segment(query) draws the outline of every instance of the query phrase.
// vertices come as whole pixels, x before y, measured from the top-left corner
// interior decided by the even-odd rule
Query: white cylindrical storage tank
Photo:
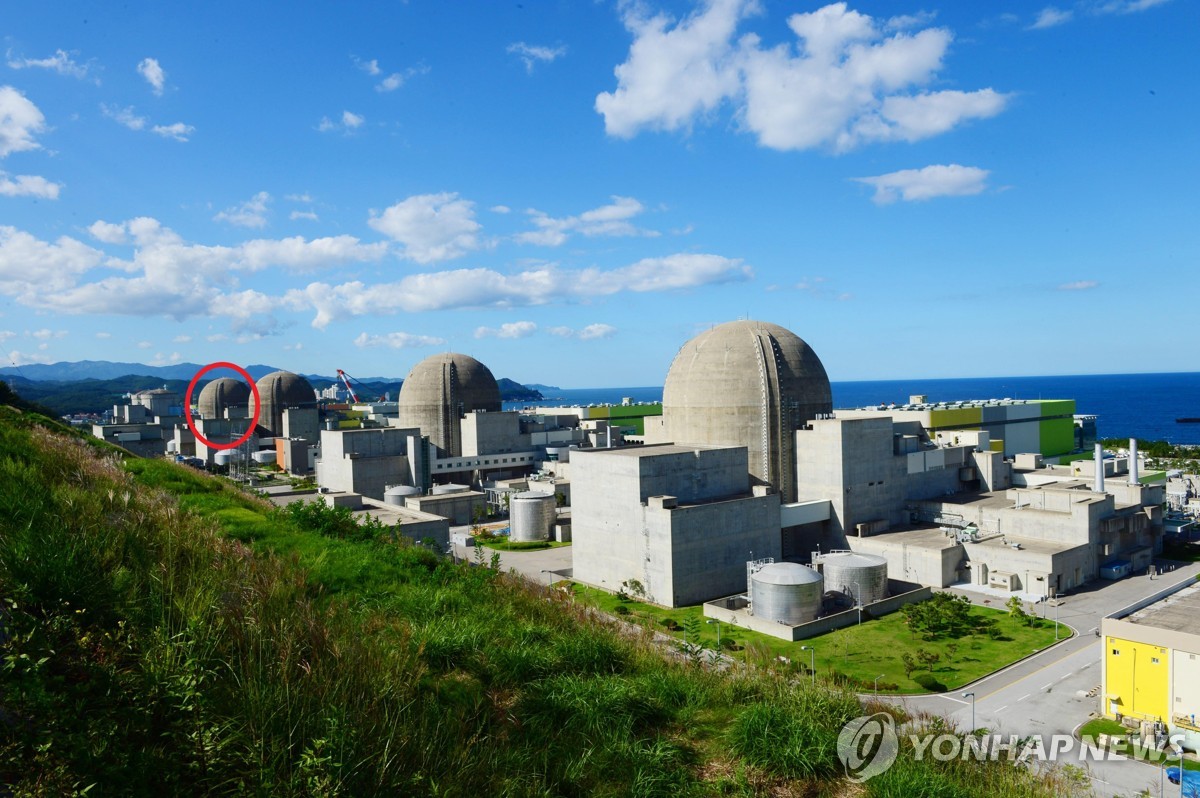
[[[171,454],[178,453],[178,446],[177,441],[173,440],[166,441],[166,452]]]
[[[443,485],[433,485],[430,491],[432,495],[440,495],[466,492],[470,490],[469,486],[453,484],[445,484]]]
[[[325,425],[325,429],[330,431],[334,431],[338,429],[338,422],[334,419],[331,418],[326,420]]]
[[[255,462],[259,464],[273,464],[276,460],[276,451],[272,450],[261,450],[253,453],[252,457]]]
[[[853,605],[866,605],[886,598],[888,594],[887,560],[879,555],[853,552],[837,552],[820,557],[826,590],[839,592],[845,595]]]
[[[546,446],[546,452],[547,460],[562,462],[569,462],[569,450],[565,447],[560,447]]]
[[[814,620],[820,612],[824,591],[822,575],[814,569],[801,564],[786,562],[774,562],[766,565],[751,576],[752,608],[754,616],[790,625],[796,625]]]
[[[510,519],[510,541],[519,542],[545,541],[550,538],[556,518],[556,501],[554,495],[533,491],[527,491],[513,494],[510,499],[509,509]]]
[[[384,500],[385,504],[397,506],[403,506],[407,496],[421,495],[421,489],[413,486],[397,485],[386,488],[384,494]]]
[[[235,460],[240,458],[237,457],[237,452],[230,450],[220,450],[215,453],[214,458],[215,464],[219,466],[224,465],[228,465]]]

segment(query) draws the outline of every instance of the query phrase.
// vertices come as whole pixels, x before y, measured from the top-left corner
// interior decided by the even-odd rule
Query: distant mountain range
[[[119,403],[125,393],[164,386],[183,395],[192,379],[203,365],[187,363],[159,367],[136,363],[101,361],[79,361],[0,368],[0,378],[12,384],[18,394],[28,400],[39,402],[60,414],[80,412],[100,412]],[[375,399],[389,394],[393,402],[398,396],[403,379],[392,377],[350,378],[361,400]],[[506,378],[498,378],[502,399],[508,401],[535,401],[544,398],[539,391]],[[341,382],[335,377],[311,374],[303,374],[317,391]],[[279,369],[273,366],[255,364],[243,368],[256,380]],[[205,379],[199,383],[199,388],[210,380]]]

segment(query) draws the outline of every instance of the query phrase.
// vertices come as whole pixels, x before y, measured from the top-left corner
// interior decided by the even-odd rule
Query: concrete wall
[[[530,450],[531,444],[529,436],[521,434],[520,423],[520,414],[515,412],[469,412],[461,421],[461,444],[463,457],[471,457],[480,455],[522,451]]]
[[[730,608],[729,603],[737,604],[735,596],[703,604],[703,614],[707,617],[717,619],[732,626],[745,628],[792,642],[810,638],[859,623],[861,613],[854,609],[828,615],[800,625],[790,626],[766,619],[751,615],[744,610]],[[927,587],[920,587],[864,607],[861,616],[863,622],[892,613],[905,605],[929,599],[933,591]]]
[[[962,544],[949,545],[941,549],[892,541],[887,534],[873,537],[852,538],[849,545],[852,551],[874,554],[884,557],[888,563],[888,573],[890,577],[932,587],[945,587],[960,581],[959,565],[966,559]]]
[[[282,428],[281,437],[300,438],[316,442],[320,439],[319,411],[315,408],[285,408],[282,412]]]
[[[572,456],[573,564],[575,579],[616,591],[628,578],[640,581],[652,602],[676,607],[745,588],[745,563],[752,550],[755,557],[779,557],[779,499],[777,495],[751,496],[745,447],[655,447],[575,452]]]
[[[486,496],[483,492],[470,491],[457,493],[423,496],[410,496],[405,498],[405,506],[409,508],[448,519],[451,525],[466,525],[474,523],[477,509],[482,513],[486,508]]]

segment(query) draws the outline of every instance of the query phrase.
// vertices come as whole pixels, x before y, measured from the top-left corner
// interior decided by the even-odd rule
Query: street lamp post
[[[962,694],[962,698],[971,698],[971,724],[970,733],[974,735],[975,727],[975,692],[967,692]]]
[[[807,645],[801,647],[801,651],[808,651],[810,654],[810,670],[812,677],[812,682],[815,687],[816,682],[815,665],[815,651],[814,647]]]
[[[874,678],[874,692],[876,699],[878,696],[878,683],[879,679],[883,677],[886,674],[881,674]]]
[[[1059,638],[1059,603],[1060,602],[1056,601],[1055,608],[1055,628],[1056,642]]]

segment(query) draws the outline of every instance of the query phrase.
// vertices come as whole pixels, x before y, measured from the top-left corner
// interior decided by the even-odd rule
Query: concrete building
[[[290,437],[316,440],[319,426],[315,392],[307,380],[300,376],[286,371],[276,371],[262,377],[256,382],[261,404],[261,410],[258,424],[262,429],[262,437]],[[285,411],[295,411],[288,414],[285,424]]]
[[[828,502],[828,518],[784,531],[784,553],[794,557],[811,544],[876,554],[887,558],[892,578],[938,587],[961,583],[1035,597],[1059,595],[1100,577],[1104,565],[1124,561],[1134,570],[1148,566],[1161,544],[1163,487],[1141,484],[1136,478],[1079,480],[1080,462],[1063,467],[1038,468],[1036,455],[1017,459],[1029,468],[1018,469],[992,448],[986,431],[939,431],[937,440],[931,440],[917,421],[894,423],[888,416],[816,419],[796,435],[798,490],[803,500]]]
[[[646,443],[700,444],[747,447],[750,474],[773,487],[785,503],[796,501],[794,432],[812,420],[832,412],[832,399],[829,381],[820,359],[802,339],[778,325],[755,321],[738,321],[719,325],[689,340],[677,354],[666,377],[661,425],[645,419]]]
[[[430,357],[415,365],[401,386],[398,409],[400,426],[420,429],[442,456],[457,457],[463,455],[460,421],[464,415],[473,411],[499,412],[501,408],[500,392],[494,376],[486,366],[471,357],[455,353],[442,353]]]
[[[1103,638],[1101,711],[1106,717],[1127,723],[1148,736],[1156,731],[1184,735],[1183,745],[1193,751],[1200,750],[1200,586],[1193,584],[1171,594],[1150,597],[1141,608],[1124,617],[1109,617],[1102,620],[1100,632]]]
[[[837,417],[845,419],[888,416],[898,423],[916,421],[932,439],[942,432],[978,431],[987,432],[991,451],[1000,451],[1010,458],[1022,453],[1039,453],[1048,459],[1076,451],[1075,401],[1071,400],[1025,400],[1001,399],[929,403],[923,396],[912,396],[908,404],[837,410]]]
[[[765,485],[751,485],[745,447],[660,445],[599,450],[579,450],[572,453],[574,578],[610,590],[618,590],[627,579],[640,581],[650,601],[669,606],[686,606],[746,589],[746,562],[755,558],[779,556],[779,498]]]
[[[382,502],[387,487],[394,485],[428,486],[428,451],[420,430],[412,428],[386,427],[351,430],[321,430],[320,435],[320,455],[316,462],[317,483],[324,489],[359,494]]]
[[[128,404],[114,406],[112,412],[113,424],[92,424],[92,432],[95,437],[125,448],[138,456],[153,457],[166,453],[178,427],[185,424],[180,395],[164,387],[136,392],[130,395]]]

